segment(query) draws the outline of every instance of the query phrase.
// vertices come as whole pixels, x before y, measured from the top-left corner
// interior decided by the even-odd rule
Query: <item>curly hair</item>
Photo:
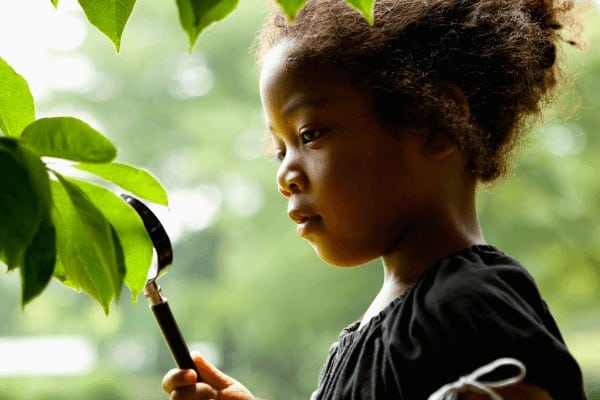
[[[450,135],[463,155],[466,169],[482,182],[490,182],[508,172],[514,149],[533,116],[539,116],[544,101],[549,99],[561,75],[557,61],[557,43],[562,40],[559,33],[573,5],[570,1],[536,0],[377,0],[374,10],[374,23],[371,27],[358,13],[342,0],[309,0],[293,22],[288,21],[277,6],[272,7],[258,38],[257,58],[260,65],[267,51],[283,39],[290,39],[294,42],[293,58],[295,62],[324,62],[348,72],[370,90],[375,106],[383,122],[398,126],[404,124],[427,125],[429,129]],[[465,100],[469,111],[463,111]]]

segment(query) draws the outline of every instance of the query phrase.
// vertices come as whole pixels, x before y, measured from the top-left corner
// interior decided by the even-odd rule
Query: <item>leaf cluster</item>
[[[225,18],[236,9],[239,0],[176,0],[181,26],[188,36],[190,51],[194,47],[201,32],[210,25]],[[113,43],[117,51],[120,50],[122,34],[134,8],[136,0],[78,0],[89,22],[109,38]],[[369,23],[373,23],[373,8],[375,0],[346,0],[347,3],[361,13]],[[301,9],[307,0],[277,0],[277,2],[291,21]],[[54,6],[58,8],[59,0],[50,0]]]
[[[139,217],[130,207],[109,189],[59,171],[67,166],[73,175],[85,175],[98,177],[138,196],[163,205],[167,205],[167,194],[158,181],[146,171],[127,165],[114,162],[117,152],[115,145],[106,137],[83,121],[72,117],[35,118],[34,102],[26,80],[0,57],[0,80],[4,85],[0,97],[0,171],[0,188],[0,259],[11,270],[20,269],[22,280],[22,305],[26,304],[42,292],[53,276],[75,289],[84,291],[100,303],[107,314],[112,301],[119,296],[125,282],[135,299],[142,288],[152,256],[152,246]]]

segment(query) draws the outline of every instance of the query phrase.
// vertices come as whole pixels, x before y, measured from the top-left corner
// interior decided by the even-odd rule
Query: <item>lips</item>
[[[293,209],[288,212],[288,214],[289,218],[293,220],[296,224],[301,224],[306,222],[312,218],[316,217],[316,216],[298,209]]]
[[[321,220],[320,216],[309,211],[309,210],[297,208],[293,208],[288,211],[288,215],[297,225],[297,232],[300,236],[304,236],[311,232],[318,225],[317,223]]]

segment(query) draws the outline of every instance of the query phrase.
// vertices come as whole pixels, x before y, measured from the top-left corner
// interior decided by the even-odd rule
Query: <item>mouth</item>
[[[295,223],[299,225],[304,224],[311,222],[315,222],[319,220],[320,220],[321,217],[319,216],[312,216],[308,217],[304,217],[300,219],[296,220],[294,220]]]
[[[309,222],[310,220],[320,218],[318,215],[313,215],[302,212],[298,210],[291,210],[288,214],[289,218],[297,224],[303,224]]]
[[[318,222],[322,219],[320,215],[304,213],[298,210],[293,210],[288,213],[291,220],[295,222],[297,226],[297,232],[300,236],[304,236],[306,234],[312,229],[309,228],[316,226]]]

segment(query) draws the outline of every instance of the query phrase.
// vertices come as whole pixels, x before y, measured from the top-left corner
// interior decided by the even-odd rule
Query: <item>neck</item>
[[[411,234],[396,247],[382,258],[384,269],[384,281],[391,285],[395,285],[401,291],[405,290],[416,282],[424,271],[449,254],[477,244],[486,243],[477,224],[461,224],[449,225],[438,219],[429,225],[416,227]]]
[[[454,252],[474,245],[485,243],[480,227],[476,211],[475,188],[475,180],[461,183],[461,190],[449,191],[452,195],[447,196],[438,203],[429,207],[426,213],[427,218],[419,218],[417,222],[400,237],[395,247],[382,257],[384,268],[384,281],[402,291],[414,284],[424,271],[441,259]]]
[[[463,191],[458,201],[444,202],[442,206],[427,210],[428,219],[421,219],[400,237],[395,247],[382,257],[384,272],[384,279],[382,287],[364,317],[362,323],[363,325],[393,300],[407,290],[417,281],[424,271],[449,254],[477,244],[485,244],[478,221],[475,203],[475,189]],[[458,204],[458,207],[452,208],[448,204]]]

